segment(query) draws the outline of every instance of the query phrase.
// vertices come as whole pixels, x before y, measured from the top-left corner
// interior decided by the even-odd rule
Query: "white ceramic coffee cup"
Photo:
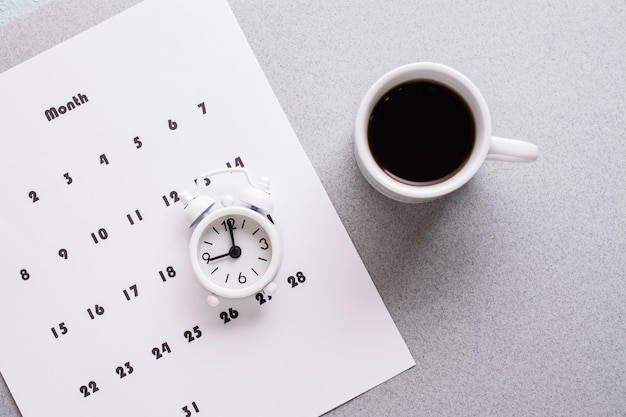
[[[478,89],[466,76],[451,68],[441,64],[426,62],[420,62],[402,66],[392,70],[384,75],[373,84],[364,96],[357,113],[354,136],[356,160],[361,171],[369,183],[377,190],[388,197],[398,201],[411,203],[426,202],[450,193],[461,187],[473,177],[486,159],[515,162],[531,162],[536,160],[539,152],[536,145],[523,141],[492,136],[491,118],[486,102]],[[467,161],[457,172],[439,182],[426,184],[410,184],[394,178],[385,172],[378,164],[372,155],[368,142],[368,126],[371,114],[379,99],[396,86],[404,83],[418,80],[431,81],[441,84],[453,90],[463,98],[468,105],[473,116],[475,125],[475,141],[473,149]]]

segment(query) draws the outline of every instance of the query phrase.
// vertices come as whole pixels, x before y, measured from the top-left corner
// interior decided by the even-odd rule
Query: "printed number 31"
[[[192,410],[190,410],[190,407],[186,405],[187,406],[182,407],[183,412],[185,413],[185,417],[190,417],[192,414]],[[194,412],[197,413],[200,411],[198,407],[194,401],[193,403],[192,401],[191,406]]]

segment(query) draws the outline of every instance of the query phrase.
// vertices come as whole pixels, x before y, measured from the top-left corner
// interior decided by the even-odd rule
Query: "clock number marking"
[[[143,144],[139,137],[137,135],[133,140],[134,143],[136,147],[136,149],[140,149],[143,145]]]
[[[25,281],[29,279],[30,277],[30,276],[29,272],[25,269],[21,269],[20,272],[21,279]]]
[[[163,282],[166,282],[168,278],[172,278],[176,276],[176,272],[174,268],[172,266],[168,266],[165,272],[163,271],[159,271],[159,274]]]
[[[38,201],[39,201],[39,197],[38,197],[36,192],[34,191],[30,191],[28,194],[29,197],[32,201],[34,203]]]
[[[163,354],[167,353],[171,353],[171,350],[167,342],[163,342],[165,343],[162,343],[160,350],[159,347],[155,347],[152,349],[152,353],[156,360],[157,360],[163,357]]]
[[[97,232],[97,236],[96,233],[91,233],[91,236],[95,243],[97,244],[99,243],[99,239],[101,240],[105,240],[109,237],[108,233],[105,228],[100,228]]]
[[[245,277],[241,271],[238,278],[239,283],[241,284],[245,284],[247,281],[246,275]]]
[[[103,307],[97,304],[94,306],[94,310],[93,310],[90,308],[87,309],[87,312],[91,319],[91,320],[95,319],[96,316],[100,316],[104,314],[105,311]],[[94,314],[95,311],[95,316]]]
[[[295,277],[290,275],[287,279],[288,283],[291,284],[292,288],[294,288],[300,284],[304,283],[306,281],[306,277],[305,276],[302,272],[298,272]]]
[[[131,299],[131,295],[132,293],[132,298],[134,298],[138,297],[138,289],[136,284],[132,284],[128,289],[124,289],[123,292],[124,295],[127,301],[130,301]],[[130,289],[130,293],[129,291]]]
[[[267,250],[269,248],[269,244],[265,238],[261,238],[259,241],[260,247],[260,249],[265,250]]]
[[[162,196],[162,198],[166,206],[169,207],[170,205],[179,201],[178,193],[175,191],[171,191],[169,194],[169,198],[165,195]],[[170,201],[171,199],[171,203]]]
[[[224,311],[221,312],[219,316],[222,319],[224,323],[225,324],[229,323],[232,320],[237,319],[239,315],[238,311],[232,308],[229,308],[228,312]]]
[[[203,102],[200,103],[196,106],[201,109],[202,113],[202,114],[206,114],[206,110],[205,103]]]
[[[225,231],[228,232],[230,227],[231,228],[234,229],[232,230],[238,229],[234,226],[235,222],[233,218],[229,218],[227,219],[221,223],[224,227]]]
[[[257,293],[255,296],[255,298],[258,302],[259,300],[259,305],[263,305],[264,304],[268,301],[272,300],[272,296],[267,296],[267,299],[263,293]]]
[[[191,405],[192,409],[190,410],[189,406],[185,405],[182,409],[185,414],[185,417],[190,417],[192,414],[192,410],[197,413],[200,411],[198,406],[197,406],[196,402],[192,402]]]
[[[100,157],[100,162],[101,166],[103,164],[108,165],[109,163],[109,161],[105,154],[101,154]]]
[[[116,373],[119,375],[120,379],[121,379],[133,373],[135,369],[131,366],[130,362],[126,362],[123,367],[119,365],[116,369]]]
[[[69,172],[68,172],[64,174],[64,178],[66,179],[67,186],[68,185],[72,184],[73,180],[71,176],[70,178]]]
[[[55,339],[61,337],[59,336],[64,335],[68,333],[68,329],[64,322],[60,322],[57,326],[59,330],[57,333],[57,329],[56,327],[52,327],[51,330],[55,338]]]
[[[178,125],[176,122],[170,119],[168,121],[168,125],[169,129],[173,131],[177,129]]]
[[[62,248],[58,252],[59,257],[63,258],[67,260],[68,258],[68,252],[67,250]]]
[[[235,163],[235,167],[241,167],[243,168],[245,166],[241,158],[242,157],[236,157],[234,161]],[[228,168],[232,168],[232,166],[230,162],[226,162],[227,169]]]
[[[135,210],[135,214],[139,222],[143,220],[143,218],[139,210]],[[134,225],[135,223],[131,214],[126,214],[127,218],[130,224],[130,225]]]
[[[189,344],[202,336],[202,333],[199,327],[200,326],[194,326],[192,330],[187,330],[184,332],[184,336],[187,340]]]
[[[97,386],[96,382],[92,381],[91,381],[86,385],[84,385],[80,387],[80,391],[83,395],[85,399],[87,397],[90,395],[100,390]]]

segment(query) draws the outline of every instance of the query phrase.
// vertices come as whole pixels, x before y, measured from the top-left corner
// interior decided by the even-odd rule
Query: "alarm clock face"
[[[234,298],[244,297],[260,291],[274,278],[278,265],[278,236],[272,224],[258,213],[246,208],[238,207],[227,207],[211,213],[200,222],[192,235],[190,246],[190,254],[194,271],[203,286],[217,295]]]

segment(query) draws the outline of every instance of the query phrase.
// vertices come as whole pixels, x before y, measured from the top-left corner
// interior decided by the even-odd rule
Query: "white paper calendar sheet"
[[[415,365],[413,360],[269,86],[226,1],[182,1],[148,0],[27,62],[0,75],[1,192],[0,369],[24,417],[61,416],[310,416],[322,414]],[[279,289],[271,298],[265,295],[208,306],[205,291],[192,274],[187,249],[191,231],[184,219],[180,191],[194,189],[194,179],[205,172],[229,166],[245,166],[253,177],[270,177],[275,205],[273,217],[283,242],[283,259],[276,281]],[[228,173],[208,185],[206,190],[219,195],[240,180]]]

